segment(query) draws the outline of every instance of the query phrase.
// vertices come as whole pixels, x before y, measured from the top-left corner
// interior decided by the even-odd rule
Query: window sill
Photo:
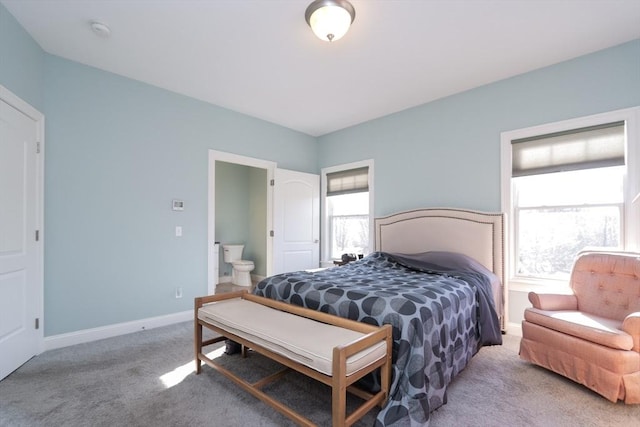
[[[541,279],[537,280],[533,279],[529,280],[523,279],[510,279],[508,290],[511,291],[527,293],[529,292],[548,293],[571,293],[571,290],[567,281],[549,280],[543,280]]]

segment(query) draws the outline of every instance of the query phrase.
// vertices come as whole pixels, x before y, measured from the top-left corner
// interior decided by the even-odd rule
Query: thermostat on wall
[[[183,211],[184,209],[184,201],[180,200],[173,200],[172,203],[172,209],[175,211]]]

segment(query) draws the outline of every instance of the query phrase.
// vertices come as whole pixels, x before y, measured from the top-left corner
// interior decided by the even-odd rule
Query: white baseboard
[[[189,310],[167,315],[154,317],[88,329],[46,337],[44,339],[44,351],[55,349],[117,336],[148,329],[156,328],[186,321],[193,320],[193,310]]]
[[[506,332],[510,335],[518,336],[522,337],[522,328],[520,323],[513,323],[509,322],[511,323],[507,323]]]

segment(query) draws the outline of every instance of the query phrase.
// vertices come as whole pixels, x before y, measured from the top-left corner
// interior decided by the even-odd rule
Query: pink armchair
[[[573,292],[569,295],[528,293],[533,307],[525,309],[522,325],[523,335],[520,345],[520,358],[553,371],[587,387],[615,403],[619,398],[628,404],[640,404],[640,254],[616,252],[586,252],[579,255],[575,262],[570,280],[570,286]]]

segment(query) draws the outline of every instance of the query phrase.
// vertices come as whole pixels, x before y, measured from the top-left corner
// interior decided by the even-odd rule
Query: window
[[[329,224],[330,258],[335,259],[340,258],[341,254],[348,253],[364,254],[369,252],[369,235],[368,192],[330,196],[326,198],[327,204],[328,218]]]
[[[503,209],[510,214],[510,278],[516,282],[533,282],[553,284],[555,280],[567,281],[576,255],[586,249],[637,250],[639,241],[637,224],[640,210],[632,201],[640,189],[638,182],[639,170],[638,152],[633,144],[637,137],[637,108],[524,130],[503,133]]]
[[[371,239],[371,211],[372,201],[371,192],[372,160],[323,169],[322,176],[324,190],[323,195],[324,226],[323,231],[323,259],[328,261],[340,258],[343,253],[367,254],[372,250]]]
[[[514,198],[513,212],[515,227],[516,256],[515,274],[519,276],[541,278],[568,279],[575,255],[583,249],[591,247],[615,249],[622,249],[623,221],[623,208],[622,185],[625,167],[617,167],[589,169],[513,178]]]

